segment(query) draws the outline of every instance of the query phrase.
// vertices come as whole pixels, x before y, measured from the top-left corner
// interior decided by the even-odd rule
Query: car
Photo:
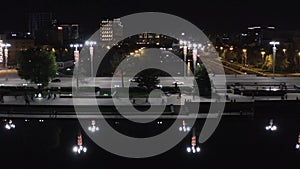
[[[57,82],[61,82],[61,80],[59,79],[54,79],[50,81],[56,83]]]
[[[178,85],[184,85],[184,82],[176,80],[173,82],[173,85],[177,84]]]
[[[138,80],[136,78],[133,78],[129,79],[129,82],[136,82]]]

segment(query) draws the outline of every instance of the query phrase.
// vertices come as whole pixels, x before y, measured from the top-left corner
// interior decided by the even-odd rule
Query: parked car
[[[59,79],[55,79],[51,80],[51,82],[56,83],[57,82],[61,82],[61,80]]]
[[[176,80],[173,82],[173,85],[177,84],[178,85],[184,85],[184,82]]]

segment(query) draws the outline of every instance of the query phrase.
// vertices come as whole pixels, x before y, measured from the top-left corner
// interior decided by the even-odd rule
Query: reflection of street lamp
[[[193,134],[191,142],[191,147],[187,147],[187,149],[186,149],[188,153],[194,153],[192,154],[198,153],[202,150],[199,148],[201,147],[197,146],[196,142],[196,138],[195,134]]]
[[[14,129],[15,128],[15,124],[11,121],[13,120],[9,120],[7,121],[6,119],[7,123],[5,125],[5,129],[10,130],[10,129]]]
[[[244,56],[243,54],[244,58],[244,64],[246,67],[247,63],[247,49],[243,49],[242,52],[243,50]]]
[[[182,122],[182,126],[179,127],[179,131],[182,132],[189,132],[190,130],[190,126],[187,125],[184,119]]]
[[[87,152],[87,148],[83,146],[82,141],[82,136],[81,133],[78,137],[77,135],[77,146],[76,144],[73,148],[73,152],[76,153],[80,154],[81,152],[85,152],[83,153]]]
[[[298,136],[296,147],[296,149],[300,151],[300,133]]]
[[[78,70],[79,66],[78,68],[79,56],[79,52],[78,48],[83,46],[81,45],[83,44],[71,44],[70,46],[71,48],[75,48],[74,53],[74,59],[77,73],[76,71],[76,89],[78,89],[78,72],[79,74]]]
[[[265,127],[266,130],[275,131],[277,130],[277,126],[274,124],[273,119],[271,119],[268,126]]]
[[[88,130],[93,133],[93,132],[98,131],[99,131],[99,127],[97,126],[96,125],[96,120],[92,120],[91,122],[91,126],[88,127]]]
[[[5,62],[6,74],[6,78],[5,78],[7,82],[8,78],[8,75],[7,77],[8,71],[8,64],[7,66],[8,62],[8,47],[11,47],[11,44],[5,43],[6,44],[2,44],[1,47],[1,48],[4,47],[4,52]]]
[[[90,61],[91,63],[91,77],[93,77],[93,52],[94,54],[93,49],[93,45],[96,45],[96,41],[86,41],[85,44],[91,47],[89,48],[91,59]]]
[[[273,79],[275,76],[275,66],[276,52],[276,48],[277,50],[276,45],[279,45],[280,43],[276,41],[272,41],[268,44],[273,45],[273,63],[272,61],[273,69]]]

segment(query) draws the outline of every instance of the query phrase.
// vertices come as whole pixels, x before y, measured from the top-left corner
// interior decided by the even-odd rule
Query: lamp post
[[[246,67],[247,63],[247,49],[244,49],[242,50],[244,54],[244,64]]]
[[[83,46],[81,45],[83,44],[70,44],[70,45],[71,48],[75,48],[74,53],[74,58],[76,70],[76,89],[78,89],[78,72],[79,74],[78,69],[79,56],[79,52],[78,48]]]
[[[300,52],[298,52],[298,63],[299,73],[300,71]]]
[[[93,52],[94,54],[93,49],[93,45],[96,45],[96,41],[86,41],[85,44],[89,46],[90,46],[89,49],[91,58],[90,63],[91,61],[91,77],[93,77],[93,73],[94,75],[93,70]]]
[[[184,66],[183,69],[184,67],[183,71],[184,75],[184,79],[186,76],[186,59],[188,50],[187,41],[184,41],[183,44],[184,44],[183,48],[184,60]]]
[[[5,43],[6,44],[2,44],[1,47],[1,48],[4,47],[4,51],[5,63],[6,72],[5,79],[7,82],[8,78],[8,64],[7,66],[8,62],[8,47],[11,47],[11,44]]]
[[[273,51],[273,60],[272,64],[273,68],[273,74],[272,78],[274,79],[275,75],[275,66],[276,52],[276,48],[277,50],[276,45],[279,45],[280,43],[276,41],[272,41],[268,44],[273,45],[273,49],[272,47]]]
[[[265,51],[261,51],[262,59],[263,63],[265,59],[264,60],[264,55],[267,53]]]
[[[193,68],[194,72],[193,73],[195,74],[197,60],[198,56],[197,55],[198,51],[197,47],[198,45],[197,44],[193,44]]]

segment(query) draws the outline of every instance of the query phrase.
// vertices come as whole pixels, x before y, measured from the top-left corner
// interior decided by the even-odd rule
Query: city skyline
[[[297,8],[294,2],[276,3],[269,1],[260,2],[258,1],[239,1],[235,0],[225,1],[206,1],[199,3],[192,0],[181,2],[163,1],[165,2],[153,1],[150,3],[136,0],[124,1],[113,0],[109,1],[103,1],[99,2],[94,0],[86,2],[78,1],[67,2],[55,1],[47,1],[28,0],[19,2],[16,5],[9,1],[3,2],[4,9],[0,11],[0,13],[3,17],[0,27],[0,32],[11,31],[27,31],[28,15],[33,12],[52,12],[59,22],[64,23],[79,23],[81,27],[81,32],[85,32],[89,34],[93,33],[99,29],[99,24],[102,19],[107,19],[118,18],[127,15],[140,12],[162,12],[172,14],[183,18],[198,26],[201,30],[211,32],[238,32],[245,29],[249,26],[258,25],[272,25],[281,30],[297,30],[300,26],[297,20],[300,14],[296,13]]]

